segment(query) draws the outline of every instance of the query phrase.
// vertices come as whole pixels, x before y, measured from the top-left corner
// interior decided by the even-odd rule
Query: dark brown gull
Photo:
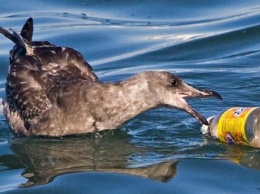
[[[178,77],[168,72],[160,71],[148,71],[137,74],[123,81],[112,83],[109,82],[105,83],[100,82],[90,66],[81,54],[72,48],[56,46],[46,41],[32,41],[33,31],[33,19],[29,18],[23,27],[20,34],[11,29],[9,30],[0,27],[0,32],[16,44],[10,52],[10,63],[6,83],[6,98],[3,103],[5,116],[10,128],[16,137],[31,136],[52,136],[56,137],[70,135],[91,133],[107,129],[116,129],[135,116],[147,110],[162,106],[184,110],[193,116],[200,122],[204,124],[208,124],[206,119],[187,104],[184,98],[195,97],[216,97],[222,99],[219,94],[211,90],[198,90],[188,85]]]

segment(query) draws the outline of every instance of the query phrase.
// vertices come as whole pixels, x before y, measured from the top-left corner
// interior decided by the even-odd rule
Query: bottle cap
[[[208,117],[207,120],[209,124],[209,125],[205,125],[203,124],[200,129],[203,135],[205,135],[209,133],[209,128],[210,122],[214,117],[215,116],[210,116],[212,117]]]

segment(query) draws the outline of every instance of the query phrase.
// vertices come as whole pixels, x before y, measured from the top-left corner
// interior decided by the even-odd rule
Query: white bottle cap
[[[203,124],[200,129],[203,135],[205,135],[209,133],[209,125],[205,125]],[[209,117],[208,116],[207,120],[209,123],[210,125],[210,121],[215,117],[213,116]]]

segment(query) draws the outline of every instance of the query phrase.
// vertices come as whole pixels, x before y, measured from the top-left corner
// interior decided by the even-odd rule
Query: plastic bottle
[[[202,133],[213,138],[215,138],[227,143],[232,144],[241,144],[248,145],[253,147],[260,148],[260,107],[232,107],[218,114],[217,116],[208,118],[209,124],[208,126],[204,125],[201,128]]]

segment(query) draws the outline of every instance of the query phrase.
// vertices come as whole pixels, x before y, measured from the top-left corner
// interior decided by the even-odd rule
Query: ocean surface
[[[58,45],[71,47],[81,52],[91,65],[101,81],[117,81],[125,79],[139,72],[150,70],[160,70],[169,71],[179,76],[188,83],[198,88],[210,88],[220,93],[224,100],[208,99],[193,99],[188,101],[191,106],[206,117],[212,116],[229,107],[236,106],[260,106],[260,0],[254,0],[181,0],[144,1],[140,0],[123,1],[115,0],[44,0],[18,0],[8,1],[0,0],[0,26],[19,31],[27,18],[34,17],[34,40],[46,40]],[[9,130],[4,116],[0,114],[0,193],[50,193],[141,194],[204,193],[260,193],[260,149],[243,146],[232,146],[215,140],[207,139],[201,134],[199,122],[185,112],[166,108],[158,108],[139,115],[118,129],[97,134],[63,138],[28,138],[16,139]],[[8,71],[9,51],[14,44],[1,35],[0,40],[0,97],[5,99],[5,79]]]

